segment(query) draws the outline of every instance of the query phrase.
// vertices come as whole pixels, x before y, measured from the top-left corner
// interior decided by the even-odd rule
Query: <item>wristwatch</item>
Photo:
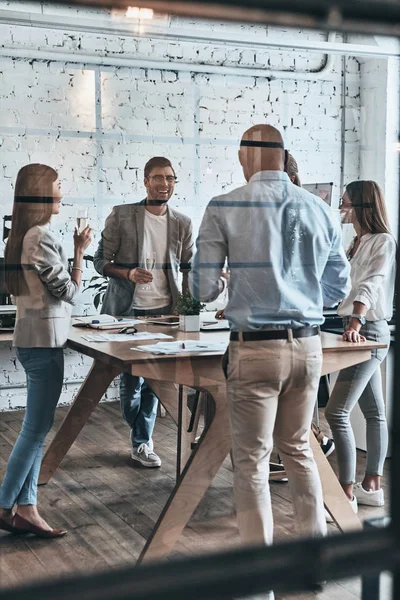
[[[360,321],[360,322],[362,326],[366,324],[366,319],[364,315],[360,315],[360,314],[353,313],[350,318],[354,318]]]

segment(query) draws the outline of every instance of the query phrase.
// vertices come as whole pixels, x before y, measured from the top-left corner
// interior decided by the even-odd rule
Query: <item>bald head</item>
[[[239,160],[242,166],[245,177],[247,182],[255,173],[266,170],[284,170],[284,147],[282,135],[275,127],[264,124],[253,126],[244,133],[242,137],[239,153]]]

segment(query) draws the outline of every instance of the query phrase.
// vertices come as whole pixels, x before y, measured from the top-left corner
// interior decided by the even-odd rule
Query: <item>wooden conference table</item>
[[[94,362],[63,422],[48,448],[42,464],[39,483],[44,484],[49,481],[114,378],[124,371],[146,378],[168,412],[178,423],[178,384],[206,392],[211,401],[212,408],[208,426],[204,430],[198,443],[190,454],[185,467],[142,552],[139,561],[164,558],[174,545],[231,449],[225,379],[221,367],[221,353],[184,353],[177,355],[156,355],[130,350],[135,344],[134,340],[125,342],[89,342],[83,339],[82,335],[95,334],[94,330],[81,329],[72,327],[68,341],[68,347],[93,358]],[[345,496],[332,469],[315,438],[311,434],[311,442],[321,479],[326,507],[339,527],[343,531],[359,529],[361,525]],[[344,342],[340,336],[322,332],[323,360],[322,375],[368,360],[371,355],[371,350],[382,345],[374,342],[358,343]],[[228,341],[229,332],[217,332],[183,333],[174,328],[148,325],[137,326],[139,330],[162,331],[172,336],[176,340],[199,340],[211,342]],[[12,337],[4,333],[0,338],[3,342]],[[155,343],[154,339],[136,344]]]

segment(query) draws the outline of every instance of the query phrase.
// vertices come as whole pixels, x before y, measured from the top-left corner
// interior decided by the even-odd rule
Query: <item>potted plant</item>
[[[94,307],[97,309],[102,302],[104,297],[104,295],[108,285],[108,278],[99,275],[95,275],[90,279],[89,284],[82,290],[85,291],[90,290],[94,290],[93,298],[92,299]]]
[[[176,309],[179,315],[180,319],[179,327],[181,331],[189,332],[198,331],[200,330],[200,311],[205,308],[206,305],[197,300],[189,293],[184,294],[178,293],[176,304]]]

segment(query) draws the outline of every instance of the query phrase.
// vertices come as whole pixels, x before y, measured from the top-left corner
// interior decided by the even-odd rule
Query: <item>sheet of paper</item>
[[[229,321],[224,319],[222,320],[204,321],[201,325],[200,329],[204,331],[209,330],[229,330]]]
[[[92,335],[88,334],[81,337],[87,341],[94,342],[123,342],[130,341],[130,342],[147,340],[152,339],[170,339],[173,337],[168,335],[160,333],[146,332],[138,332],[134,334],[104,334]]]
[[[160,342],[156,344],[152,344],[143,346],[137,346],[130,349],[155,354],[179,354],[188,352],[192,353],[196,352],[200,353],[207,352],[223,352],[226,350],[228,343],[226,342],[211,343],[193,340],[187,340],[184,342]]]

